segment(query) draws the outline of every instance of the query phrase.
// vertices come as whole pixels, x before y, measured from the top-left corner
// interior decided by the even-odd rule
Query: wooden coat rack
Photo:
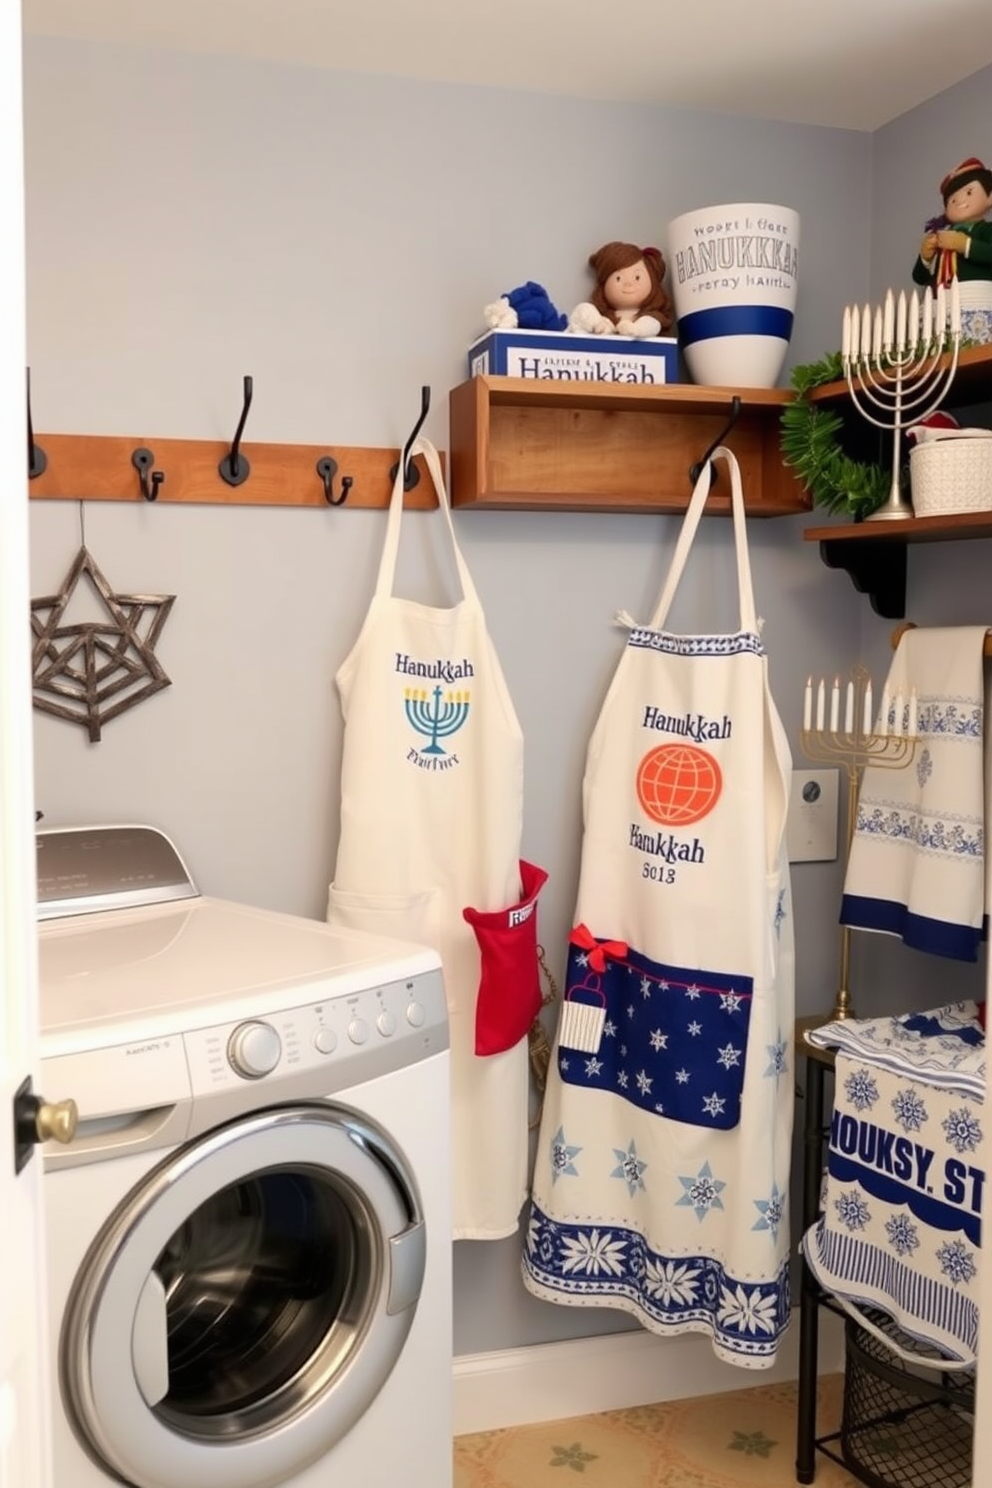
[[[351,509],[382,509],[389,505],[399,459],[405,461],[405,507],[431,510],[438,502],[422,456],[408,457],[430,408],[430,388],[423,387],[420,416],[402,450],[398,449],[240,442],[253,396],[252,378],[245,376],[243,408],[234,438],[228,445],[221,441],[34,433],[28,389],[28,445],[29,495],[35,499],[89,500],[310,507],[341,506]]]

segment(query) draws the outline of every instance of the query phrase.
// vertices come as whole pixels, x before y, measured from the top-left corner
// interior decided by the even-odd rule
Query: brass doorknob
[[[53,1140],[62,1144],[70,1144],[76,1133],[78,1122],[78,1109],[74,1100],[66,1099],[58,1102],[50,1103],[43,1100],[38,1105],[35,1116],[35,1124],[38,1140],[42,1142]]]
[[[52,1140],[65,1144],[71,1143],[76,1135],[78,1120],[78,1107],[72,1099],[49,1103],[33,1092],[32,1079],[29,1074],[22,1082],[14,1097],[14,1173],[19,1174],[29,1161],[36,1145]]]

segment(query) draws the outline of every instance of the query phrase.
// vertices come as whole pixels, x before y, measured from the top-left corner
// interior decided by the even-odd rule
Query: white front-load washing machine
[[[169,839],[150,827],[49,831],[38,835],[42,1089],[75,1099],[80,1121],[70,1145],[44,1147],[57,1488],[359,1488],[443,1488],[451,1482],[451,1251],[448,1032],[440,963],[432,950],[338,932],[323,924],[199,895]]]

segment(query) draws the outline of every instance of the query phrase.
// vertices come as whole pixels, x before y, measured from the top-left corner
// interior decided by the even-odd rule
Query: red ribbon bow
[[[589,952],[588,964],[593,971],[600,974],[605,973],[607,957],[615,960],[626,956],[628,952],[628,944],[620,941],[609,941],[597,942],[586,925],[581,923],[572,929],[569,935],[569,942],[581,949]]]

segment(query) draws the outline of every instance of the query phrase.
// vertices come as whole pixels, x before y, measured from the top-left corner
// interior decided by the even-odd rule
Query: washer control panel
[[[431,971],[299,1007],[244,1016],[240,1021],[184,1033],[183,1040],[195,1097],[254,1082],[315,1072],[315,1088],[326,1093],[429,1056],[448,1047],[447,1013],[440,971]]]

